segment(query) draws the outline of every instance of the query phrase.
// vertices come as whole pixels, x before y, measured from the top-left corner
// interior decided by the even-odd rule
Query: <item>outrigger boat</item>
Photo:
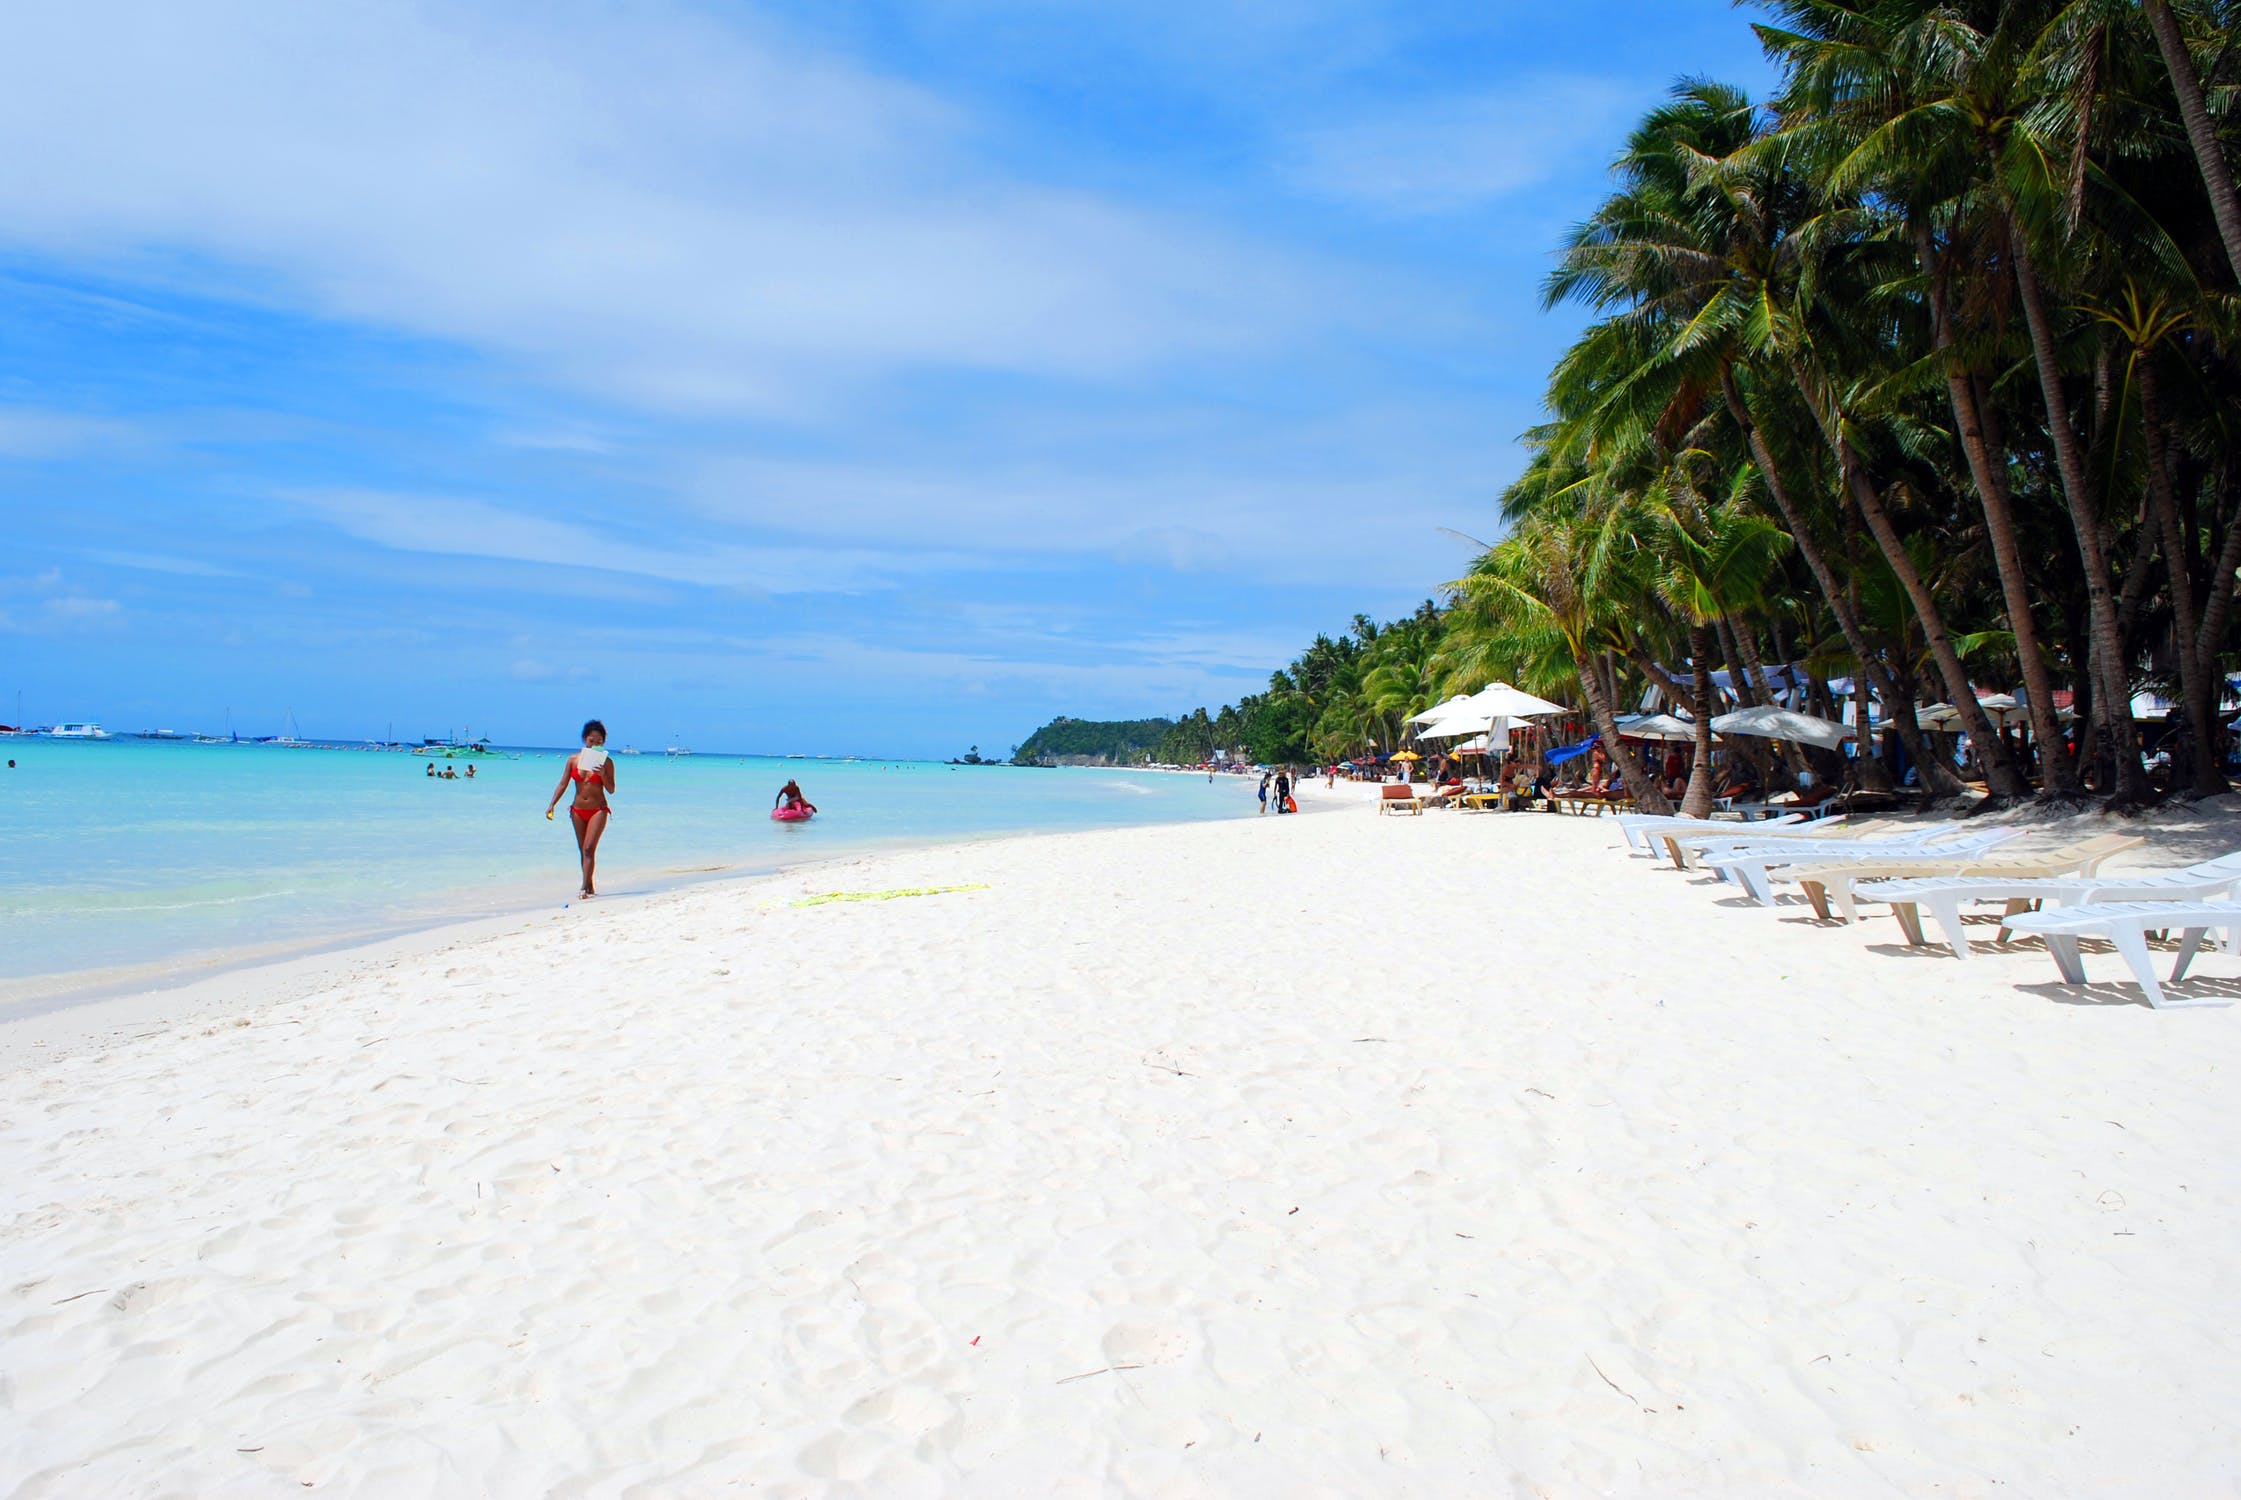
[[[450,740],[426,738],[411,752],[416,755],[448,759],[467,758],[491,758],[510,759],[517,758],[493,747],[485,736],[464,740],[455,738]]]

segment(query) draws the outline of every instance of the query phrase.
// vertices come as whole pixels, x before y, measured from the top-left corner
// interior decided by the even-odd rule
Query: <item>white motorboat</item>
[[[56,724],[48,731],[49,737],[59,739],[105,740],[111,738],[110,734],[97,724],[88,722],[65,722]]]

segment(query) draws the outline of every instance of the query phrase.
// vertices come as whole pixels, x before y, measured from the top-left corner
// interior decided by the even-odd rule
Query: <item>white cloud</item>
[[[108,444],[139,441],[139,434],[129,424],[74,412],[34,407],[0,407],[0,458],[39,459],[58,457]]]
[[[309,7],[236,0],[187,7],[164,0],[89,0],[16,13],[0,61],[0,242],[149,274],[183,275],[181,255],[235,269],[235,286],[340,316],[471,342],[527,359],[544,375],[667,409],[790,411],[822,401],[850,374],[914,367],[960,367],[1067,377],[1108,377],[1179,355],[1255,345],[1315,302],[1297,267],[1205,229],[1064,190],[1017,182],[975,164],[974,123],[929,94],[822,55],[735,10],[718,21],[678,6]]]
[[[0,600],[9,601],[6,608],[0,608],[0,632],[41,635],[83,634],[112,629],[122,623],[123,609],[117,600],[80,594],[58,569],[51,568],[34,575],[0,579]]]
[[[884,552],[869,548],[769,546],[686,538],[662,545],[636,539],[621,527],[596,526],[580,520],[531,514],[472,498],[356,489],[278,491],[276,498],[350,535],[394,550],[619,573],[701,586],[739,589],[757,593],[846,592],[887,586],[897,577],[955,567],[965,560],[954,554],[920,550]]]
[[[1596,155],[1609,155],[1634,96],[1611,80],[1576,77],[1545,77],[1500,91],[1411,104],[1300,135],[1287,168],[1292,179],[1307,191],[1393,213],[1433,215],[1474,209],[1579,167]]]
[[[192,577],[239,578],[248,576],[239,571],[195,558],[150,553],[104,550],[95,550],[83,554],[91,561],[142,571]]]
[[[514,662],[510,669],[510,676],[517,682],[534,685],[572,685],[598,681],[597,674],[580,665],[561,667],[530,659],[522,659]]]

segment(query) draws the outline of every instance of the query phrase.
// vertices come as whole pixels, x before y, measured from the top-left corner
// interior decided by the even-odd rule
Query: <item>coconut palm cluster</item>
[[[1928,796],[1960,792],[1950,741],[1935,743],[1917,711],[1945,704],[1993,798],[2153,800],[2133,698],[2152,690],[2176,705],[2156,732],[2178,792],[2222,791],[2222,711],[2241,564],[2241,217],[2229,164],[2241,145],[2241,4],[2217,0],[1767,0],[1756,29],[1781,81],[1766,100],[1712,80],[1686,79],[1636,127],[1616,160],[1614,191],[1565,243],[1544,295],[1592,317],[1553,371],[1527,469],[1502,498],[1507,530],[1451,588],[1431,692],[1501,677],[1584,704],[1609,743],[1620,743],[1616,717],[1652,683],[1694,718],[1703,755],[1713,714],[1763,695],[1762,665],[1804,663],[1809,706],[1843,711],[1827,680],[1855,679],[1897,747],[1857,763],[1868,786],[1909,762]],[[2001,733],[1978,696],[2009,689],[2029,730]],[[1654,779],[1631,767],[1625,779],[1656,806]]]

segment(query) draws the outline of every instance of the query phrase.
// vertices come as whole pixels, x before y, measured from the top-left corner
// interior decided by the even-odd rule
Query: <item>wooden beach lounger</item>
[[[1963,905],[1997,900],[2006,903],[2004,918],[2029,910],[2117,901],[2203,902],[2230,899],[2241,880],[2241,851],[2172,871],[2126,871],[2115,874],[2056,879],[2022,879],[2010,877],[1951,877],[1898,879],[1858,896],[1889,903],[1910,945],[1926,946],[1920,915],[1924,907],[1936,919],[1958,958],[1970,957],[1970,942],[1961,919]],[[2010,926],[2003,920],[1997,939],[2004,941]]]
[[[1382,785],[1377,811],[1381,814],[1403,810],[1412,814],[1421,814],[1424,805],[1410,783]]]
[[[2002,853],[1973,858],[1930,856],[1866,863],[1843,862],[1788,869],[1780,878],[1797,880],[1821,920],[1830,920],[1832,906],[1846,923],[1858,921],[1857,901],[1881,899],[1874,889],[1860,890],[1863,882],[1944,876],[1995,877],[2011,880],[2051,879],[2066,876],[2095,876],[2104,860],[2145,842],[2138,836],[2103,834],[2058,849],[2029,853]]]
[[[1573,812],[1583,814],[1591,810],[1599,816],[1606,811],[1627,812],[1635,806],[1634,799],[1624,792],[1613,794],[1599,794],[1582,791],[1551,791],[1546,796],[1552,810]]]
[[[2107,939],[2125,959],[2153,1008],[2222,1007],[2232,1002],[2223,998],[2170,998],[2155,977],[2146,938],[2148,932],[2178,928],[2183,935],[2170,983],[2182,980],[2206,933],[2215,928],[2227,929],[2229,948],[2241,937],[2241,904],[2231,901],[2212,903],[2140,901],[2096,903],[2016,915],[2007,922],[2015,931],[2044,937],[2066,984],[2086,984],[2078,942],[2083,936]]]
[[[1966,834],[1952,832],[1952,825],[1946,825],[1930,838],[1864,841],[1853,847],[1805,840],[1768,844],[1707,856],[1703,864],[1740,885],[1763,906],[1774,906],[1770,871],[1779,866],[1808,863],[1869,863],[1911,856],[1964,858],[1975,855],[2024,835],[2021,829],[1998,829]]]

